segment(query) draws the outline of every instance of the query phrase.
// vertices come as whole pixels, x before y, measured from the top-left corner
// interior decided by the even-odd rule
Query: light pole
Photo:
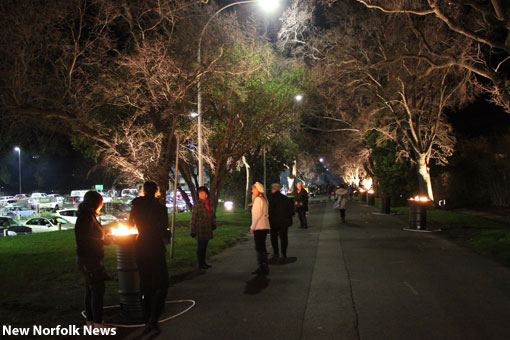
[[[21,149],[17,146],[13,149],[18,152],[19,170],[19,194],[23,193],[22,192],[21,177],[21,159],[20,155],[21,153]]]
[[[261,4],[261,6],[270,10],[278,7],[278,2],[275,0],[248,0],[244,1],[238,1],[227,5],[223,7],[218,10],[211,16],[203,27],[199,38],[197,54],[197,62],[199,70],[199,73],[197,77],[197,111],[198,147],[198,155],[199,185],[202,186],[204,185],[203,171],[202,142],[202,111],[201,74],[201,46],[203,37],[208,26],[214,17],[216,17],[219,13],[228,8],[236,5],[249,3],[253,3],[257,2]]]

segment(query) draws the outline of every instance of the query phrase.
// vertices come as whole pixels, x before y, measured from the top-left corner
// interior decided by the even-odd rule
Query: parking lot
[[[69,195],[49,194],[44,193],[20,194],[12,196],[0,196],[0,237],[13,236],[20,234],[56,231],[72,229],[76,223],[78,207],[88,190],[73,190]],[[139,194],[137,189],[123,189],[120,194],[112,191],[106,192],[100,192],[103,197],[103,208],[98,219],[104,225],[127,220],[131,207],[131,201]],[[189,210],[186,204],[179,196],[176,202],[176,209],[178,213]],[[170,215],[173,211],[173,198],[169,195],[166,200],[166,205]]]

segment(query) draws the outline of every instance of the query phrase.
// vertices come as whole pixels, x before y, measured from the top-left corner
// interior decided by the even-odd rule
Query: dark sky
[[[491,136],[510,133],[510,113],[506,113],[499,107],[482,99],[476,101],[465,108],[448,114],[448,117],[454,129],[455,134],[459,137],[471,138],[484,135],[487,136]]]

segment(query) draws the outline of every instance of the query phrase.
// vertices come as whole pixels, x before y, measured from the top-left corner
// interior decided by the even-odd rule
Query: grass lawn
[[[80,325],[84,323],[79,313],[83,308],[83,278],[76,268],[75,261],[76,246],[73,229],[68,231],[41,233],[0,238],[0,324],[10,324],[16,327],[39,325],[53,327],[59,324],[73,324]],[[196,267],[196,242],[189,235],[189,227],[190,213],[181,213],[176,216],[175,246],[174,259],[168,260],[168,268],[171,279],[190,271]],[[250,213],[243,211],[233,213],[217,212],[218,226],[208,247],[208,256],[214,255],[243,238],[247,234],[250,223]],[[105,266],[107,271],[115,280],[106,282],[105,305],[118,304],[116,261],[116,252],[115,245],[105,246]]]
[[[487,218],[464,213],[431,208],[427,210],[427,225],[429,229],[441,228],[443,230],[442,235],[449,239],[462,245],[470,248],[481,254],[492,258],[506,266],[510,266],[510,221],[506,223],[491,220]],[[396,213],[407,219],[409,212],[409,207],[392,207],[391,212]]]

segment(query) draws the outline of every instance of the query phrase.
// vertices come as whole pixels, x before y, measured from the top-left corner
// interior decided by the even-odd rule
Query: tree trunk
[[[245,210],[248,210],[249,200],[249,198],[251,198],[250,184],[251,180],[250,177],[251,175],[250,170],[250,166],[247,161],[245,156],[242,156],[242,160],[246,170],[246,178],[245,197],[245,207],[244,205]]]
[[[291,169],[290,170],[289,168],[290,174],[287,178],[289,188],[289,192],[294,193],[295,190],[294,185],[297,173],[297,162],[295,159],[294,161]]]
[[[430,175],[430,169],[428,165],[427,158],[428,160],[427,154],[417,154],[416,157],[417,166],[417,170],[419,181],[419,187],[421,195],[428,195],[429,199],[434,200],[433,192],[432,187]]]

